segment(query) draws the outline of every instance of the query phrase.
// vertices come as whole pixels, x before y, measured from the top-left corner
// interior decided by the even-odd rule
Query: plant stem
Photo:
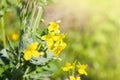
[[[30,68],[29,65],[24,73],[23,78],[25,78],[26,80],[27,76],[27,72],[28,73]],[[27,79],[27,80],[28,80],[29,79]]]
[[[42,16],[43,11],[42,8],[43,7],[38,6],[38,12],[36,18],[36,19],[32,28],[32,32],[34,32],[39,25],[40,20]]]
[[[6,38],[5,34],[6,36],[5,32],[5,28],[4,17],[2,15],[1,20],[1,25],[2,29],[3,41],[4,49],[6,46]]]

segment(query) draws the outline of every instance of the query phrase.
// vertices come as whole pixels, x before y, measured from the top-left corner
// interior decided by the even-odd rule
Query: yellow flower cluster
[[[76,64],[72,65],[70,62],[67,62],[64,67],[62,67],[62,69],[63,71],[71,71],[72,69],[73,73],[75,73],[75,70],[77,70],[77,73],[79,73],[79,75],[83,75],[84,74],[84,75],[87,75],[87,73],[85,69],[87,68],[87,65],[85,65],[83,64],[83,65],[80,65],[80,64],[77,65]],[[70,80],[80,80],[80,77],[79,76],[76,76],[72,74],[72,75],[69,76],[69,78]],[[77,69],[76,69],[77,68]]]
[[[24,55],[24,59],[27,60],[29,60],[33,57],[38,57],[43,55],[44,53],[43,52],[39,52],[37,51],[38,43],[39,42],[34,42],[32,43],[23,51]]]
[[[55,22],[50,22],[50,25],[48,27],[48,34],[41,37],[41,39],[46,41],[47,43],[46,42],[48,49],[49,50],[54,52],[53,56],[58,56],[62,50],[66,47],[66,43],[62,40],[65,38],[65,35],[60,33],[59,28],[59,24],[58,24]]]

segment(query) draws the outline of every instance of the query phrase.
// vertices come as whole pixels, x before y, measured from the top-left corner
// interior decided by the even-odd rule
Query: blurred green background
[[[54,63],[57,65],[53,68],[55,68],[55,73],[52,77],[51,76],[52,80],[59,80],[59,78],[65,76],[65,75],[66,74],[61,71],[61,67],[65,64],[66,61],[74,62],[76,60],[80,61],[83,64],[88,64],[87,70],[88,74],[88,76],[83,79],[88,80],[120,80],[120,75],[119,77],[120,71],[120,57],[119,59],[120,53],[120,26],[120,9],[119,11],[120,4],[120,0],[49,0],[53,2],[52,3],[48,5],[45,9],[43,17],[47,25],[49,21],[61,20],[61,31],[65,33],[66,37],[65,40],[67,44],[67,48],[62,52],[60,56],[62,59],[62,61],[58,61]],[[13,10],[6,13],[4,17],[5,19],[5,26],[6,34],[8,34],[8,35],[12,32],[18,32],[20,28],[19,21],[19,20],[16,13],[13,8]],[[1,44],[0,45],[2,45],[2,35],[0,35],[0,40]],[[2,34],[2,29],[0,26],[0,34]],[[8,9],[12,7],[8,6]]]
[[[55,3],[48,6],[46,8],[45,12],[44,17],[46,21],[54,20],[58,20],[59,18],[62,22],[61,23],[61,29],[66,35],[67,48],[64,51],[61,55],[61,56],[63,59],[59,65],[59,61],[57,64],[58,69],[53,77],[63,76],[64,75],[61,71],[60,69],[62,64],[63,66],[67,60],[68,61],[74,62],[76,60],[77,60],[84,64],[88,64],[88,69],[87,67],[88,75],[86,79],[87,80],[120,80],[120,75],[119,77],[120,71],[120,57],[119,59],[120,53],[120,27],[120,11],[119,9],[120,5],[120,0],[59,0],[61,1],[56,1]]]

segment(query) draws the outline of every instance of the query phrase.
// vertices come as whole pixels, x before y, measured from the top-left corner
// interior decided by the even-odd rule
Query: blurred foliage
[[[67,48],[61,56],[62,56],[63,60],[61,63],[61,65],[60,66],[58,62],[57,64],[59,69],[53,77],[57,77],[61,75],[62,74],[63,77],[64,73],[61,73],[60,68],[66,61],[70,61],[72,62],[76,60],[78,60],[82,63],[87,63],[88,65],[88,70],[87,68],[88,74],[88,80],[116,80],[120,79],[119,75],[118,77],[120,71],[119,67],[120,67],[118,64],[119,64],[119,49],[120,45],[119,38],[119,29],[118,27],[114,27],[115,25],[110,22],[106,21],[105,25],[111,25],[108,29],[104,27],[104,28],[98,26],[97,28],[93,27],[89,27],[83,28],[82,29],[77,31],[73,28],[70,30],[67,31],[70,33],[66,33],[66,40],[67,44],[69,44]]]
[[[70,23],[70,29],[68,30],[66,30],[66,41],[68,45],[67,49],[64,51],[62,55],[63,61],[61,61],[61,65],[60,66],[57,62],[58,69],[53,77],[53,79],[57,78],[59,76],[64,76],[65,73],[62,73],[60,69],[62,65],[64,65],[66,61],[70,61],[72,62],[76,60],[76,59],[80,61],[82,63],[87,63],[88,65],[88,70],[87,68],[88,73],[88,77],[86,78],[84,77],[85,80],[118,80],[120,79],[119,75],[120,71],[119,67],[120,67],[119,61],[120,61],[119,57],[120,47],[120,24],[119,20],[120,12],[118,9],[120,1],[118,0],[89,0],[85,1],[81,0],[79,2],[80,4],[85,3],[88,4],[85,6],[90,8],[89,9],[91,12],[88,13],[90,17],[90,18],[86,24],[83,24],[86,26],[78,26],[77,24],[77,30],[76,28],[75,30],[76,26],[72,26],[71,27],[72,23]],[[80,7],[82,6],[80,5],[78,6]],[[79,8],[81,9],[83,8]],[[79,15],[78,16],[79,18]]]

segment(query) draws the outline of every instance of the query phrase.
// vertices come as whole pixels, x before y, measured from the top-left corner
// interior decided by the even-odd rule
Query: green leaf
[[[9,80],[22,80],[23,72],[22,70],[15,68],[9,68],[5,71],[3,71],[5,72],[1,74],[5,75],[1,77],[4,78],[4,77],[8,79]],[[5,80],[7,79],[3,79],[1,80]]]
[[[4,71],[3,67],[0,66],[0,74],[1,76]]]
[[[2,10],[0,10],[0,16],[1,18],[4,14],[4,11]]]
[[[22,70],[14,68],[13,67],[11,74],[14,80],[20,78],[22,78],[23,74]]]
[[[48,33],[48,29],[47,28],[43,28],[41,29],[37,29],[37,31],[36,35],[40,37],[44,35],[47,35]]]
[[[20,39],[19,45],[18,49],[19,47],[18,51],[19,49],[19,54],[22,52],[25,47],[25,46],[24,42],[25,44],[24,39],[24,30],[21,30]]]
[[[45,7],[47,4],[47,0],[39,0],[39,5],[43,7]]]
[[[5,65],[5,64],[9,64],[9,57],[7,52],[5,48],[1,50],[0,53],[0,64]]]
[[[44,65],[49,62],[52,58],[53,56],[53,52],[51,52],[47,50],[46,53],[46,57],[42,56],[38,58],[33,57],[30,61],[32,64],[39,65]]]
[[[48,64],[44,66],[37,66],[36,69],[36,73],[32,74],[30,74],[30,77],[36,80],[40,79],[41,80],[46,80],[44,78],[48,77],[52,75],[54,71],[50,68],[54,67],[49,64]]]

